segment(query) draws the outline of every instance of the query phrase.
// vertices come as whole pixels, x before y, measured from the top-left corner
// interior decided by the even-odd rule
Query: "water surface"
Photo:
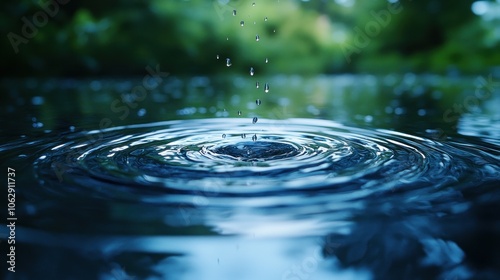
[[[18,176],[18,275],[29,277],[43,272],[48,278],[109,279],[296,279],[496,279],[500,262],[498,237],[500,226],[497,215],[500,200],[499,183],[499,115],[494,108],[499,101],[498,89],[477,94],[478,78],[453,79],[409,74],[404,76],[328,76],[308,79],[297,77],[269,77],[272,93],[256,92],[254,80],[238,77],[171,78],[140,101],[126,92],[141,80],[39,80],[3,81],[2,124],[1,165],[15,168]],[[58,266],[47,270],[48,258]]]

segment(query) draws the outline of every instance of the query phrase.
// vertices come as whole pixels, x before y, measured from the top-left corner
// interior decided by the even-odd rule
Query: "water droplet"
[[[240,21],[240,26],[242,26],[243,28],[244,24],[244,21],[242,21],[244,20]]]
[[[259,99],[257,99],[256,102],[257,105],[261,105],[261,100]]]
[[[218,60],[219,59],[219,55],[216,55],[216,59]]]
[[[255,6],[256,5],[254,1],[252,4],[252,6]]]
[[[256,41],[259,41],[260,39],[259,35],[257,33],[256,37]]]
[[[257,80],[256,85],[257,90],[260,86],[259,82]]]
[[[228,41],[229,39],[227,36],[226,40]]]
[[[233,16],[236,16],[237,12],[236,10],[233,10]]]
[[[254,68],[252,67],[250,67],[250,75],[253,76],[254,74]]]
[[[241,113],[243,112],[239,111],[236,113],[240,116],[243,114]]]
[[[241,134],[241,138],[244,138],[242,139],[246,138],[246,134],[242,133],[244,134]]]
[[[264,20],[267,21],[268,21],[268,17],[265,17]]]
[[[274,33],[277,31],[274,29],[273,32]]]
[[[223,139],[226,138],[226,134],[222,134],[222,137]]]
[[[254,26],[256,23],[256,21],[254,21]]]
[[[226,66],[229,67],[232,65],[230,58],[226,58]]]
[[[258,120],[257,116],[256,118],[255,116],[252,121],[253,124],[255,124]]]
[[[252,137],[252,140],[255,141],[257,140],[257,137],[255,133]]]
[[[269,84],[267,83],[265,83],[264,90],[267,94],[269,91]]]
[[[266,58],[265,61],[266,65],[268,62],[268,58]]]

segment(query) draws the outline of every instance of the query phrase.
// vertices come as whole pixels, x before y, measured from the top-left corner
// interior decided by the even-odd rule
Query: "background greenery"
[[[346,58],[346,48],[356,45],[357,28],[363,30],[375,19],[373,14],[387,9],[389,2],[382,0],[361,1],[357,0],[313,1],[283,0],[279,1],[209,0],[176,1],[168,0],[129,1],[125,0],[103,1],[90,0],[82,1],[60,0],[59,11],[38,29],[35,36],[18,45],[17,55],[11,43],[12,34],[23,36],[24,17],[33,23],[33,17],[49,0],[35,1],[23,0],[2,2],[3,15],[0,20],[0,29],[3,35],[0,45],[1,70],[4,76],[98,76],[145,75],[145,66],[160,64],[162,69],[173,74],[183,75],[246,72],[251,65],[262,74],[298,74],[305,75],[322,73],[359,72],[385,73],[389,72],[480,73],[488,73],[500,66],[500,1],[400,0],[401,12],[392,14],[387,26],[382,26],[375,36],[369,36],[369,44]],[[229,68],[225,66],[225,58],[231,58],[233,65]],[[255,39],[256,33],[262,38],[258,43]],[[245,26],[240,26],[240,20],[245,20]],[[264,68],[264,58],[270,58]],[[237,10],[236,16],[232,15],[233,8]]]

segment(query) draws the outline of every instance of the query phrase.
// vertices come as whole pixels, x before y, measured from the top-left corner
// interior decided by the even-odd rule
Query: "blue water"
[[[451,124],[443,119],[443,110],[452,106],[456,99],[434,98],[435,90],[415,95],[416,89],[386,102],[384,88],[374,91],[369,82],[364,90],[350,82],[342,92],[341,79],[333,80],[332,90],[325,89],[325,80],[317,79],[315,85],[323,85],[322,101],[315,99],[309,104],[299,101],[304,97],[289,95],[289,100],[264,98],[262,107],[254,108],[254,96],[242,101],[229,94],[187,99],[195,103],[205,102],[205,106],[177,106],[173,81],[142,104],[130,110],[130,117],[120,121],[119,115],[105,110],[116,96],[105,88],[86,92],[90,106],[75,103],[79,94],[62,97],[61,89],[45,94],[40,94],[40,86],[10,91],[10,96],[19,102],[8,102],[2,123],[3,138],[0,148],[3,171],[7,166],[17,169],[17,271],[14,279],[30,279],[41,275],[50,279],[497,279],[500,265],[499,221],[500,195],[500,152],[498,115],[486,113],[498,97],[494,96],[475,110],[461,114],[453,124],[454,129],[441,129]],[[362,103],[349,103],[353,92],[367,100],[378,100],[371,111]],[[189,91],[210,93],[211,85],[200,86],[200,77],[196,86],[188,86]],[[97,123],[104,116],[114,124],[101,130]],[[173,120],[159,121],[156,114],[162,110]],[[81,106],[70,112],[58,103],[69,99],[68,107]],[[14,117],[22,120],[16,129],[8,120]],[[281,109],[270,112],[265,109],[270,103]],[[216,109],[211,109],[209,101],[218,100]],[[303,93],[315,83],[304,83]],[[433,104],[407,101],[435,100]],[[258,123],[251,123],[254,116],[259,116]]]

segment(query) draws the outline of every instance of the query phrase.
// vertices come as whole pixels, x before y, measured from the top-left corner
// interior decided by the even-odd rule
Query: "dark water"
[[[239,77],[171,79],[139,101],[127,95],[127,91],[141,80],[42,80],[3,81],[1,158],[3,170],[15,167],[17,179],[16,277],[10,279],[29,279],[42,274],[47,279],[497,279],[500,274],[500,219],[500,116],[497,111],[500,95],[496,83],[482,84],[481,77],[455,79],[432,76],[405,75],[380,77],[364,76],[319,77],[311,79],[296,77],[269,77],[273,92],[256,94],[254,82]],[[262,99],[262,105],[256,106],[255,98]]]

